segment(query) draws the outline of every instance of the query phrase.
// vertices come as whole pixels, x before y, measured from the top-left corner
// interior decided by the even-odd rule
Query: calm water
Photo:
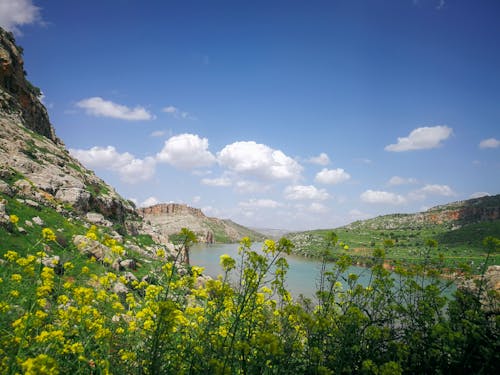
[[[292,255],[286,256],[289,266],[286,280],[287,288],[295,298],[301,294],[309,298],[314,299],[318,284],[320,273],[321,262],[317,260]],[[205,274],[215,278],[219,275],[223,273],[219,263],[221,254],[227,254],[235,259],[239,259],[238,250],[238,244],[226,244],[204,245],[199,244],[191,248],[190,255],[191,264],[201,266],[205,268]],[[366,268],[351,266],[345,274],[353,273],[359,275],[358,281],[366,287],[369,283],[371,271]],[[457,287],[453,284],[445,290],[444,293],[449,298]],[[262,244],[256,243],[252,248],[256,250],[261,249]],[[327,269],[332,267],[327,265]]]
[[[289,269],[287,275],[287,288],[295,298],[301,294],[306,297],[313,298],[317,289],[320,272],[321,263],[317,260],[307,259],[307,258],[290,255],[286,257],[289,265]],[[220,255],[227,254],[235,259],[239,259],[238,252],[238,244],[216,244],[214,245],[197,245],[193,247],[190,252],[190,258],[191,264],[205,267],[205,273],[210,276],[215,278],[217,275],[222,274],[222,268],[220,267],[219,260]],[[370,274],[369,269],[358,267],[350,267],[347,273],[354,273],[360,275],[360,284],[368,285]],[[256,243],[253,248],[257,250],[261,248],[261,244]]]

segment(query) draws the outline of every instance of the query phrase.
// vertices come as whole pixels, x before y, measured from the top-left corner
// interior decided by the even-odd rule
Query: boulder
[[[112,254],[111,249],[97,241],[82,235],[76,235],[73,239],[73,243],[78,248],[80,252],[89,256],[89,257],[93,257],[98,261],[103,261],[105,257],[111,258]]]
[[[40,217],[36,216],[31,219],[32,222],[40,226],[43,226],[44,224],[44,222]]]
[[[86,220],[91,223],[103,226],[110,227],[112,226],[112,223],[108,220],[106,220],[102,214],[94,212],[88,212],[85,216]]]

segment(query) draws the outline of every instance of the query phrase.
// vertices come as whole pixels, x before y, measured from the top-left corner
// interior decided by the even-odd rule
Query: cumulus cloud
[[[494,138],[490,138],[488,139],[482,140],[479,145],[479,146],[481,149],[490,148],[496,148],[500,147],[500,140],[498,140]]]
[[[244,202],[240,202],[238,205],[243,208],[276,208],[282,206],[280,203],[271,199],[251,199],[249,200]]]
[[[329,156],[325,153],[320,153],[318,156],[309,158],[308,161],[309,162],[315,164],[324,166],[329,164],[330,162]]]
[[[414,184],[418,181],[416,179],[411,177],[409,178],[402,177],[398,176],[394,176],[389,179],[388,184],[389,186],[393,186],[410,184]]]
[[[308,211],[314,213],[324,213],[328,212],[328,207],[321,203],[317,202],[312,202],[307,208]]]
[[[209,186],[224,187],[231,186],[232,182],[230,178],[224,177],[221,177],[217,178],[203,178],[201,181],[202,184]]]
[[[325,168],[316,174],[315,181],[324,184],[332,184],[330,185],[341,183],[350,180],[351,176],[341,168],[333,169],[327,169]]]
[[[423,200],[429,195],[437,195],[450,197],[451,196],[455,196],[456,194],[448,185],[428,184],[423,187],[410,193],[409,195],[410,199],[419,200]]]
[[[182,111],[178,108],[174,106],[170,105],[168,106],[163,108],[162,111],[169,114],[175,118],[180,119],[194,119],[196,118],[189,113],[185,111]]]
[[[0,0],[0,26],[9,31],[11,31],[17,34],[22,34],[18,27],[19,26],[42,22],[41,13],[41,9],[33,4],[33,0]]]
[[[325,189],[318,189],[312,185],[292,185],[285,188],[284,194],[286,199],[291,200],[325,200],[329,198],[329,194],[327,193]]]
[[[155,173],[155,167],[156,163],[154,159],[150,157],[143,159],[138,159],[128,152],[120,153],[113,146],[101,147],[95,146],[88,150],[78,149],[70,149],[70,153],[88,168],[101,168],[118,173],[123,181],[127,183],[135,183],[151,179]]]
[[[395,204],[394,205],[402,204],[406,202],[406,200],[403,196],[395,194],[390,192],[382,191],[367,190],[361,194],[360,197],[363,202],[370,203]]]
[[[135,108],[131,108],[104,99],[100,97],[92,97],[81,100],[75,104],[80,108],[83,108],[88,115],[99,117],[107,117],[131,121],[150,120],[155,117],[142,106],[136,106]]]
[[[281,150],[275,150],[266,145],[257,143],[253,141],[246,141],[244,142],[236,142],[226,146],[217,154],[217,158],[220,165],[234,172],[250,175],[265,179],[274,180],[286,179],[295,180],[299,178],[302,168],[295,160],[286,155]]]
[[[435,126],[433,127],[422,127],[415,129],[406,137],[398,137],[398,142],[395,144],[391,144],[385,147],[385,151],[392,151],[397,152],[414,150],[429,149],[436,148],[441,146],[441,142],[449,138],[453,132],[452,128],[445,126]]]
[[[152,196],[140,203],[140,207],[147,207],[155,205],[160,203],[159,201],[156,197]]]
[[[370,218],[372,215],[369,214],[364,212],[357,209],[351,209],[348,213],[350,220],[364,220]]]
[[[175,167],[182,169],[190,169],[210,166],[217,160],[212,153],[208,150],[208,139],[199,137],[198,135],[192,134],[181,134],[172,137],[165,141],[164,147],[157,155],[157,161],[164,162],[170,164]]]
[[[234,183],[235,190],[240,193],[250,193],[265,192],[271,189],[270,185],[259,182],[247,180],[239,180]]]
[[[470,198],[474,199],[472,198],[479,198],[487,196],[490,196],[490,194],[486,192],[476,192],[472,194],[471,193]]]
[[[430,194],[446,196],[451,196],[455,195],[455,193],[448,185],[428,184],[423,187],[423,188],[419,189],[419,191]]]

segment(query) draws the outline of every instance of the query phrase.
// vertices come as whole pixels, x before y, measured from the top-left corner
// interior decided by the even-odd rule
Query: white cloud
[[[101,168],[113,171],[119,174],[121,179],[125,182],[130,183],[135,183],[151,179],[154,176],[156,163],[154,159],[150,157],[143,159],[138,159],[128,152],[122,153],[117,152],[114,146],[101,147],[95,146],[88,150],[76,149],[70,149],[70,153],[88,168]]]
[[[129,163],[120,168],[117,172],[119,173],[123,181],[132,184],[141,181],[145,181],[149,180],[154,176],[155,172],[156,163],[155,159],[150,157],[146,157],[145,159],[134,159]]]
[[[70,149],[70,153],[86,166],[90,168],[118,169],[129,163],[134,159],[133,155],[127,152],[119,154],[113,146],[102,147],[96,146],[88,150],[76,149]]]
[[[329,198],[329,194],[323,189],[318,189],[312,185],[292,185],[294,186],[289,186],[285,188],[284,194],[286,199],[291,200],[325,200]]]
[[[447,196],[451,196],[456,195],[454,191],[447,185],[430,184],[426,184],[423,188],[419,189],[420,192],[428,194]]]
[[[398,176],[392,176],[388,182],[389,187],[390,186],[403,185],[410,184],[414,184],[418,181],[416,179],[411,177],[409,178],[402,177]]]
[[[397,152],[415,150],[438,148],[442,144],[440,143],[450,137],[453,131],[449,126],[435,126],[433,127],[421,127],[413,130],[408,137],[398,137],[398,142],[395,144],[391,144],[385,147],[385,151],[392,151]]]
[[[479,146],[481,149],[490,148],[496,148],[500,147],[500,140],[498,140],[494,138],[490,138],[488,139],[482,140],[479,145]]]
[[[476,192],[472,194],[471,193],[470,198],[474,199],[472,198],[478,198],[488,196],[490,196],[490,194],[486,192]]]
[[[450,197],[451,196],[455,196],[456,194],[448,185],[428,184],[423,187],[410,193],[409,194],[409,198],[415,200],[421,200],[425,199],[429,195],[437,195]]]
[[[170,105],[168,106],[163,108],[162,111],[171,115],[175,118],[180,119],[178,118],[185,119],[194,119],[196,118],[189,113],[185,111],[182,111],[178,108],[174,106]]]
[[[341,168],[334,169],[330,170],[325,168],[316,174],[315,181],[320,183],[327,184],[336,184],[344,182],[350,179],[352,177]]]
[[[325,153],[319,153],[321,154],[315,157],[311,157],[310,159],[307,160],[311,163],[316,164],[324,166],[329,164],[330,162],[329,156]]]
[[[209,186],[224,187],[231,186],[232,184],[232,180],[226,177],[220,177],[218,178],[203,178],[201,181],[202,184]]]
[[[361,211],[357,209],[351,209],[348,213],[350,220],[364,220],[370,218],[372,215],[369,214]]]
[[[158,199],[156,197],[152,196],[141,202],[140,207],[147,207],[155,205],[160,203]]]
[[[238,205],[243,208],[276,208],[282,206],[280,203],[271,199],[251,199],[249,200],[244,202],[240,202]]]
[[[131,121],[150,120],[155,117],[147,111],[143,106],[137,106],[132,109],[126,106],[115,103],[104,99],[100,97],[92,97],[90,98],[84,99],[76,103],[77,106],[84,109],[88,115],[92,115],[98,117],[107,117]]]
[[[201,200],[201,196],[194,196],[192,199],[192,203],[194,203],[195,204],[200,202]]]
[[[169,131],[165,130],[156,130],[158,131],[154,131],[149,135],[152,137],[162,137],[169,133]]]
[[[157,155],[157,160],[161,162],[166,162],[178,168],[185,169],[204,167],[212,165],[216,160],[213,154],[208,151],[208,139],[199,137],[198,135],[192,134],[182,134],[171,137],[165,142],[164,147]]]
[[[41,13],[40,14],[41,9],[33,4],[33,0],[0,0],[0,26],[9,31],[21,34],[18,26],[42,22]]]
[[[270,190],[271,186],[270,185],[248,180],[239,180],[235,182],[234,187],[235,185],[235,190],[240,193],[250,193],[265,192],[269,190]]]
[[[226,146],[216,155],[221,166],[238,173],[256,176],[261,178],[274,180],[277,179],[286,179],[295,180],[299,178],[302,168],[295,160],[289,157],[279,150],[275,150],[263,144],[259,144],[253,141],[248,141],[244,142],[236,142]]]
[[[382,191],[367,190],[360,195],[361,200],[367,203],[369,203],[396,204],[394,205],[402,204],[406,202],[406,200],[403,196],[395,194],[390,192]]]
[[[324,213],[328,212],[328,207],[318,202],[312,202],[307,208],[308,211],[314,213]]]

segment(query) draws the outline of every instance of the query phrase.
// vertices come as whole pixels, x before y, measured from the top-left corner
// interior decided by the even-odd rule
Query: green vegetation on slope
[[[155,259],[138,258],[148,269],[147,278],[139,281],[143,273],[133,269],[127,272],[112,269],[111,264],[83,256],[77,247],[58,244],[56,232],[67,238],[83,229],[86,241],[96,241],[120,253],[124,248],[108,236],[105,228],[82,229],[81,223],[68,224],[66,219],[43,209],[36,211],[55,227],[33,229],[27,234],[19,230],[19,224],[35,212],[10,200],[7,205],[10,222],[2,226],[3,234],[10,234],[9,246],[0,245],[0,374],[175,374],[179,373],[202,374],[321,374],[344,373],[383,374],[442,373],[494,373],[499,359],[498,293],[480,293],[485,284],[479,279],[478,292],[459,291],[450,303],[441,293],[447,286],[436,278],[424,283],[424,275],[439,272],[429,266],[426,253],[413,269],[396,269],[394,277],[384,268],[384,251],[374,251],[371,282],[366,287],[358,284],[357,275],[346,273],[353,259],[343,255],[333,267],[322,272],[316,301],[294,301],[286,288],[287,261],[284,257],[293,246],[289,240],[265,241],[261,252],[252,251],[249,238],[241,241],[241,268],[227,255],[221,256],[222,276],[215,280],[203,278],[201,267],[181,266],[179,257],[190,243],[180,243],[175,258],[164,258],[164,253],[158,252]],[[487,243],[489,252],[500,252],[500,240],[490,238]],[[56,253],[65,257],[60,261],[44,261]],[[231,285],[232,273],[238,273],[239,281]],[[333,245],[339,242],[330,235],[328,239]],[[35,242],[25,245],[26,235]]]
[[[361,264],[370,264],[373,250],[380,248],[389,248],[386,254],[389,261],[396,262],[414,262],[419,260],[419,255],[426,242],[431,239],[438,241],[439,246],[437,253],[443,257],[446,267],[453,269],[459,267],[465,263],[472,267],[475,272],[480,272],[482,264],[486,258],[485,250],[482,244],[484,238],[490,236],[498,237],[500,233],[500,220],[474,222],[472,217],[470,222],[460,220],[437,223],[433,223],[422,219],[421,214],[393,214],[358,222],[339,228],[334,229],[343,245],[332,249],[331,258],[335,259],[344,254],[348,254],[354,257]],[[326,245],[325,235],[332,230],[316,230],[288,234],[295,245],[294,253],[308,257],[320,257],[322,251]],[[439,206],[429,211],[432,215],[449,211],[465,205],[472,206],[476,208],[497,208],[500,195],[485,199],[475,199],[470,201],[455,203],[444,206]],[[489,257],[489,264],[500,264],[500,254]],[[344,250],[344,244],[348,244],[348,250]]]

